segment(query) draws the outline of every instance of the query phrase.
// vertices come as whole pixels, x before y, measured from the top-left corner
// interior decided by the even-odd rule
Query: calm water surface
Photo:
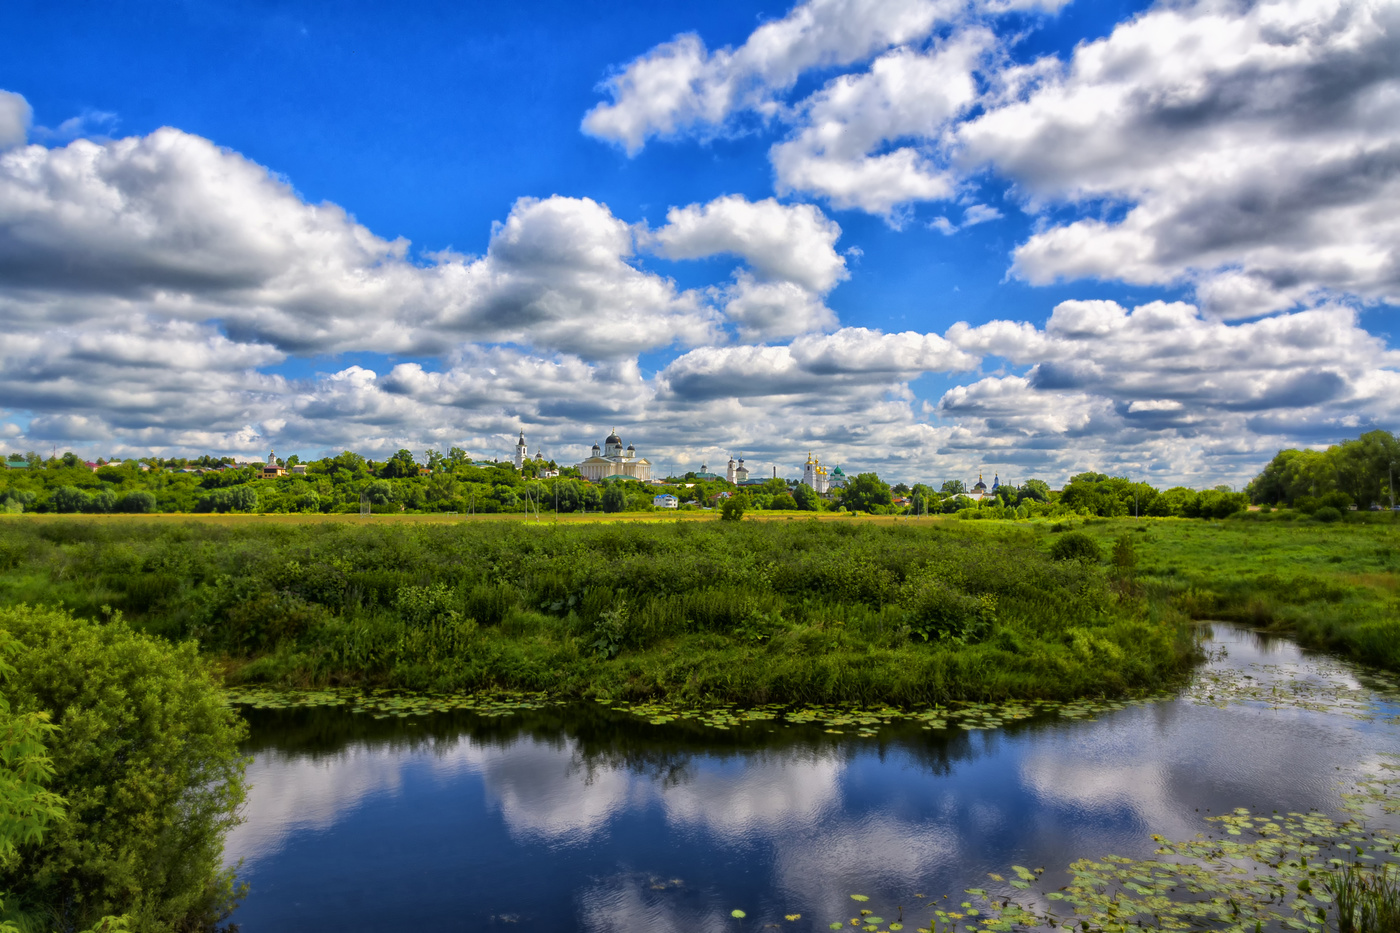
[[[227,851],[252,889],[234,918],[245,933],[320,930],[738,930],[730,910],[746,910],[748,930],[775,921],[792,930],[817,930],[851,915],[850,893],[864,893],[880,904],[914,903],[913,893],[955,894],[1014,864],[1046,868],[1053,885],[1075,858],[1113,853],[1142,858],[1153,853],[1152,832],[1183,839],[1207,830],[1203,817],[1243,806],[1266,811],[1336,810],[1346,779],[1371,770],[1383,753],[1400,753],[1400,729],[1384,721],[1400,709],[1380,699],[1373,717],[1245,700],[1214,706],[1198,695],[1101,715],[1095,722],[1049,718],[990,731],[929,732],[909,723],[886,726],[875,739],[827,734],[819,727],[761,723],[724,732],[685,722],[659,726],[588,704],[491,719],[462,713],[383,721],[338,710],[251,711],[248,821],[231,835]],[[1288,643],[1217,625],[1205,674],[1230,673],[1235,684],[1304,679],[1348,698],[1369,696],[1363,677],[1335,660],[1303,653]]]

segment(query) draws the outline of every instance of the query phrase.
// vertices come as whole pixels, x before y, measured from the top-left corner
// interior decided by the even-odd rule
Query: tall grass
[[[62,603],[82,616],[121,611],[137,625],[175,640],[193,639],[223,659],[230,678],[310,684],[355,682],[427,689],[506,687],[634,697],[667,695],[698,700],[921,703],[1017,697],[1066,697],[1153,689],[1181,674],[1195,654],[1185,617],[1127,594],[1093,563],[1050,560],[1040,532],[1008,524],[878,525],[854,521],[531,525],[502,523],[342,524],[26,521],[0,522],[0,602]]]
[[[1366,870],[1353,863],[1329,874],[1326,886],[1334,900],[1339,933],[1400,933],[1400,873],[1388,867]]]
[[[1081,529],[1107,549],[1126,534],[1134,540],[1135,567],[1131,573],[1149,603],[1174,607],[1194,618],[1237,621],[1291,635],[1305,645],[1336,651],[1366,663],[1400,671],[1400,523],[1384,514],[1357,513],[1344,523],[1327,524],[1310,521],[1261,521],[1242,516],[1217,522],[1191,522],[1173,519],[1119,519],[1088,522]]]

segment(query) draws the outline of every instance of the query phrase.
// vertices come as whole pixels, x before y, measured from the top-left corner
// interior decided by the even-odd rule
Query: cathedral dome
[[[612,445],[621,446],[621,438],[615,433],[611,433],[605,440],[605,445]]]

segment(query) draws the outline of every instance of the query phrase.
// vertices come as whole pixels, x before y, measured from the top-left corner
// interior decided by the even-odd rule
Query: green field
[[[0,602],[61,605],[93,619],[121,611],[138,628],[176,640],[196,639],[234,682],[264,681],[289,685],[357,684],[425,690],[530,689],[567,696],[662,697],[690,702],[892,703],[917,705],[961,699],[1057,698],[1150,691],[1181,676],[1195,656],[1188,620],[1118,587],[1101,566],[1048,559],[1047,532],[1012,523],[843,518],[730,522],[694,520],[536,523],[527,521],[237,518],[46,519],[20,516],[0,524]]]
[[[1398,525],[1264,520],[1092,519],[1073,528],[1045,523],[765,514],[762,521],[720,522],[713,513],[623,515],[536,521],[519,516],[13,516],[0,523],[0,604],[61,604],[81,616],[100,618],[119,612],[139,628],[175,640],[196,639],[232,681],[302,685],[348,684],[424,690],[530,689],[567,696],[660,697],[688,702],[927,703],[1024,697],[1064,698],[1151,691],[1178,679],[1194,659],[1190,619],[1241,619],[1374,664],[1400,670],[1400,529]],[[1101,544],[1099,562],[1050,560],[1052,542],[1077,530]],[[1108,557],[1119,540],[1130,541],[1129,557]]]
[[[1138,583],[1151,602],[1172,604],[1194,618],[1238,621],[1290,635],[1306,646],[1331,650],[1365,663],[1400,671],[1400,522],[1388,514],[1353,516],[1356,521],[1326,523],[1308,520],[1276,521],[1255,512],[1238,518],[1206,523],[1168,519],[1143,521],[1132,534],[1139,543]],[[1136,524],[1131,520],[1091,521],[1083,530],[1107,546]]]

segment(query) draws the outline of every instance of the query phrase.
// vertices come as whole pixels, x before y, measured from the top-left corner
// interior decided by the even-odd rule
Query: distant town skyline
[[[0,68],[0,448],[95,455],[323,454],[452,448],[509,460],[518,431],[547,452],[586,451],[615,426],[662,471],[743,454],[757,473],[800,474],[807,455],[896,482],[989,475],[1059,481],[1086,469],[1168,485],[1244,484],[1282,447],[1320,446],[1400,423],[1400,360],[1393,324],[1400,299],[1400,175],[1383,168],[1400,145],[1400,0],[1263,0],[1255,3],[1056,0],[720,0],[712,4],[425,4],[406,10],[366,2],[53,5],[23,0],[7,8]]]

